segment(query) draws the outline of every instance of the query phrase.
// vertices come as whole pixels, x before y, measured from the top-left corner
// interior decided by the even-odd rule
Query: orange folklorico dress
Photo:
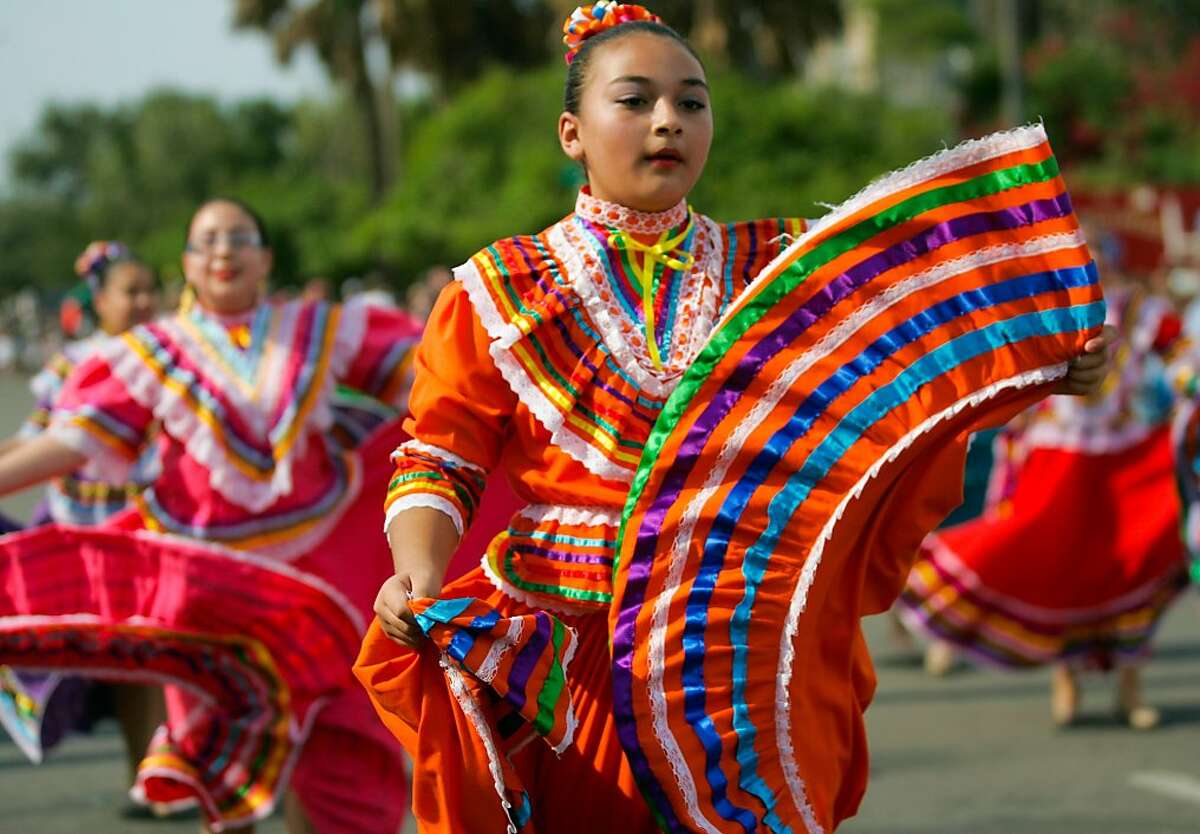
[[[631,832],[821,834],[856,812],[869,769],[863,717],[875,683],[858,620],[893,604],[923,537],[960,501],[966,433],[1004,421],[1045,394],[1104,319],[1097,278],[1043,129],[1033,126],[958,147],[878,181],[807,229],[774,220],[720,227],[680,205],[663,215],[639,215],[581,194],[574,214],[539,235],[496,242],[456,271],[457,283],[443,293],[418,350],[408,443],[397,452],[388,517],[415,506],[439,508],[465,529],[487,471],[500,466],[528,505],[490,545],[481,566],[445,587],[437,600],[413,600],[417,622],[431,638],[417,651],[400,648],[372,625],[355,668],[381,716],[414,757],[413,809],[423,832]]]
[[[372,624],[355,670],[383,719],[414,759],[413,811],[423,832],[502,832],[510,821],[500,800],[519,807],[519,797],[507,798],[496,773],[497,755],[532,799],[529,820],[536,831],[610,831],[618,822],[628,834],[658,830],[634,780],[614,730],[607,625],[615,541],[621,513],[645,441],[669,393],[729,301],[803,228],[802,221],[776,219],[721,225],[680,205],[662,214],[645,214],[595,199],[583,191],[574,213],[542,234],[497,242],[460,268],[434,308],[419,350],[406,430],[414,439],[397,451],[397,471],[388,496],[388,521],[403,509],[423,505],[443,510],[462,531],[471,522],[487,471],[502,467],[525,506],[491,544],[481,565],[444,588],[442,598],[475,597],[509,618],[546,609],[579,635],[567,676],[575,720],[574,742],[559,756],[539,742],[505,754],[507,726],[470,708],[469,693],[451,691],[432,646],[419,653],[402,649]],[[693,266],[657,264],[649,302],[638,285],[643,259],[609,238],[620,229],[647,241],[679,239]],[[657,345],[647,348],[647,309]]]

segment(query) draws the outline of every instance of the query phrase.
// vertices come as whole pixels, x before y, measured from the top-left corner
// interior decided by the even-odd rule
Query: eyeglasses
[[[234,252],[249,248],[257,248],[262,246],[261,236],[256,231],[246,230],[234,230],[226,233],[214,232],[203,236],[195,240],[189,240],[185,246],[185,251],[193,254],[212,255],[220,248],[221,241],[224,240],[229,250]]]

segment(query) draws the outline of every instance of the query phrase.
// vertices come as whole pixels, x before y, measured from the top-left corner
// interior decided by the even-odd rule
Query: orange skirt
[[[354,670],[387,728],[398,738],[413,760],[412,811],[423,834],[489,834],[506,829],[519,809],[507,809],[503,785],[516,786],[530,797],[527,812],[518,822],[520,832],[550,832],[650,834],[659,830],[638,789],[614,729],[606,615],[602,612],[588,615],[554,615],[577,632],[578,645],[566,679],[577,722],[574,744],[557,757],[548,745],[525,734],[513,750],[506,747],[505,735],[513,735],[493,711],[479,681],[465,677],[467,689],[456,694],[441,667],[437,650],[426,640],[420,652],[407,649],[385,637],[376,619],[370,627]],[[536,610],[495,589],[478,567],[442,589],[441,598],[476,597],[507,617],[532,613]]]

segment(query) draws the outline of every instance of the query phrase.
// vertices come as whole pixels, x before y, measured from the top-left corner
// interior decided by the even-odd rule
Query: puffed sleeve
[[[412,378],[413,353],[422,331],[421,324],[409,314],[397,309],[352,300],[343,305],[337,343],[340,355],[335,358],[335,373],[340,383],[403,411]]]
[[[65,380],[52,409],[46,434],[101,464],[110,462],[115,466],[124,466],[138,458],[154,422],[153,409],[156,396],[161,384],[158,380],[152,385],[140,357],[127,340],[123,338],[109,341],[104,347],[80,363]]]
[[[58,353],[30,380],[30,388],[35,398],[35,407],[19,430],[17,436],[22,439],[32,439],[47,429],[50,423],[54,405],[58,398],[64,383],[75,366],[64,354]]]
[[[415,374],[405,428],[412,439],[392,453],[396,468],[387,492],[385,531],[397,514],[412,507],[429,507],[442,511],[452,520],[461,535],[469,525],[482,495],[487,473],[498,464],[506,426],[516,407],[516,398],[498,371],[488,351],[489,340],[461,284],[453,283],[441,292],[415,354]]]

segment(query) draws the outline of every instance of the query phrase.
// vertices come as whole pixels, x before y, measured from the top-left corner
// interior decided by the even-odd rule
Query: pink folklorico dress
[[[136,461],[152,434],[162,472],[134,501],[134,508],[97,527],[56,525],[0,538],[0,664],[167,684],[169,717],[142,763],[134,796],[171,805],[198,801],[214,830],[244,826],[268,815],[290,786],[321,834],[396,834],[407,806],[407,785],[400,748],[378,721],[349,673],[378,587],[392,571],[390,554],[379,532],[391,451],[405,438],[397,420],[382,422],[354,450],[337,441],[339,384],[395,406],[406,403],[411,352],[421,328],[404,314],[364,305],[291,302],[263,305],[243,317],[223,318],[193,308],[110,341],[77,368],[63,386],[46,431],[96,461]]]

